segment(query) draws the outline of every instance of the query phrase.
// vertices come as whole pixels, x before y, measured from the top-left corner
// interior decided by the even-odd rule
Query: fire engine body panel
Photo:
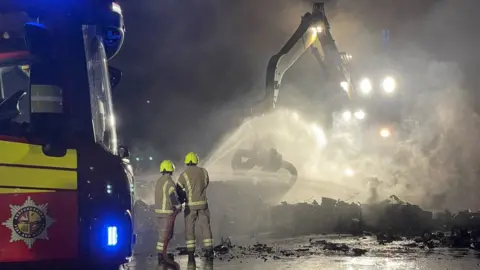
[[[0,79],[2,89],[0,103],[0,269],[18,267],[18,263],[37,263],[61,260],[78,260],[117,266],[126,262],[131,255],[133,242],[132,197],[133,176],[128,163],[118,152],[112,111],[108,61],[119,51],[123,41],[123,20],[120,7],[114,2],[107,0],[92,1],[14,0],[0,3],[0,13],[25,12],[36,19],[24,25],[24,46],[3,47],[0,39]],[[11,33],[11,39],[4,43],[14,44],[15,33]],[[27,121],[18,121],[22,117],[26,117]],[[27,106],[18,106],[25,101]],[[9,73],[17,75],[8,77]]]
[[[51,158],[43,155],[41,147],[20,142],[11,142],[6,138],[0,137],[0,176],[0,220],[4,226],[0,226],[0,261],[24,261],[48,259],[67,259],[76,258],[78,252],[77,241],[71,234],[78,231],[77,219],[78,215],[77,206],[77,154],[75,150],[69,150],[65,157],[57,158]],[[48,241],[39,241],[35,243],[37,239],[43,239]]]

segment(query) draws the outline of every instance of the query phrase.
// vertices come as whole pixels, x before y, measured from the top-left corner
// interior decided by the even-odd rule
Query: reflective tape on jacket
[[[171,185],[169,185],[169,181],[165,181],[162,186],[161,192],[161,203],[159,206],[157,201],[156,207],[160,207],[155,209],[156,214],[170,214],[174,212],[172,208],[178,208],[178,206],[176,205],[172,205],[171,198],[172,193],[175,193],[175,188]],[[159,198],[156,198],[156,200],[160,200]],[[155,191],[156,189],[158,187],[155,187]]]
[[[167,193],[168,181],[166,181],[163,186],[163,193],[162,208],[160,209],[165,210],[167,209],[167,198],[170,198],[170,195],[176,190],[172,187],[170,187]]]
[[[193,201],[193,195],[192,188],[189,177],[188,177],[187,173],[183,173],[187,187],[186,186],[188,199],[186,205],[189,206],[195,206],[204,205],[208,202],[204,201]]]
[[[172,214],[174,211],[173,210],[161,209],[155,209],[155,213],[160,214]]]

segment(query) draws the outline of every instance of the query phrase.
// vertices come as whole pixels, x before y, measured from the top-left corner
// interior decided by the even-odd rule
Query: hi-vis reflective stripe
[[[186,187],[188,195],[188,200],[186,204],[186,205],[191,206],[195,206],[202,205],[206,204],[206,201],[192,201],[192,197],[193,197],[192,193],[192,189],[189,177],[188,176],[186,173],[183,173],[183,175],[185,179],[187,187]]]
[[[192,249],[193,247],[193,250],[196,246],[196,241],[194,240],[187,240],[186,243],[187,249]]]
[[[34,189],[16,188],[0,188],[0,194],[5,194],[24,193],[42,193],[51,192],[55,192],[55,190],[50,190]]]
[[[162,193],[163,195],[162,206],[161,210],[165,210],[166,209],[167,197],[166,191],[167,187],[168,181],[165,181],[164,186],[163,184],[163,189]]]
[[[160,214],[169,214],[173,213],[173,210],[157,209],[155,209],[155,213]]]
[[[211,247],[213,244],[213,239],[204,239],[203,242],[204,246],[207,247]]]
[[[187,187],[186,186],[188,197],[188,202],[192,202],[192,189],[189,177],[188,176],[186,173],[183,173],[183,177],[184,176]]]
[[[164,246],[163,242],[157,242],[156,250],[162,252],[163,250],[163,244]]]
[[[31,99],[31,101],[39,101],[56,102],[62,102],[62,97],[48,96],[38,97],[32,96]]]
[[[53,85],[35,85],[31,84],[31,111],[35,113],[62,113],[63,109],[62,101],[62,90],[60,87]]]
[[[187,205],[191,206],[195,206],[202,205],[206,204],[206,201],[198,201],[194,202],[188,202]]]
[[[156,209],[155,212],[159,214],[168,214],[173,213],[173,210],[169,209],[167,209],[167,199],[170,199],[170,195],[175,191],[175,188],[174,187],[170,187],[167,194],[168,181],[164,183],[162,190],[163,197],[162,200],[162,204],[161,209]]]
[[[77,154],[75,150],[68,150],[64,157],[49,157],[44,155],[40,146],[14,142],[0,141],[0,183],[1,193],[17,193],[22,191],[30,190],[30,192],[39,192],[38,189],[47,190],[55,190],[59,189],[68,190],[77,190]]]

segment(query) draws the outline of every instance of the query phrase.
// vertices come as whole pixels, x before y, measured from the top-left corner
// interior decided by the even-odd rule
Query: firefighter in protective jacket
[[[169,160],[163,160],[160,166],[160,170],[162,175],[157,181],[155,185],[155,211],[157,219],[158,232],[157,251],[159,264],[163,263],[166,259],[168,242],[170,241],[173,235],[175,218],[181,210],[181,203],[179,202],[175,188],[175,184],[172,178],[172,175],[175,169],[173,162]]]
[[[180,196],[184,197],[185,207],[184,213],[185,215],[185,230],[187,251],[189,255],[189,260],[193,259],[196,246],[195,228],[199,228],[203,241],[203,245],[207,251],[206,256],[208,258],[213,258],[213,242],[210,224],[210,213],[208,206],[206,191],[209,184],[209,176],[206,169],[198,166],[199,159],[197,154],[190,152],[185,157],[186,170],[179,176],[177,183],[177,190],[179,190]]]

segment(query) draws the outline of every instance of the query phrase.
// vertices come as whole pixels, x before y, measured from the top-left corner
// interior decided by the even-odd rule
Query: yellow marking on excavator
[[[38,166],[71,169],[77,169],[77,154],[76,150],[67,150],[67,154],[62,157],[51,157],[44,155],[41,146],[15,142],[4,141],[0,141],[0,164],[22,165],[31,166]],[[0,174],[1,181],[4,177]]]
[[[317,28],[310,28],[306,33],[304,36],[304,48],[308,48],[310,46],[316,41],[318,36],[318,31],[315,29]]]
[[[41,193],[52,192],[56,192],[53,190],[48,190],[32,189],[14,188],[0,188],[0,194],[12,194],[31,193]]]
[[[77,188],[77,172],[75,171],[44,169],[20,167],[16,167],[0,166],[0,186],[5,187],[15,187],[22,188],[20,187],[36,188],[76,190]]]

